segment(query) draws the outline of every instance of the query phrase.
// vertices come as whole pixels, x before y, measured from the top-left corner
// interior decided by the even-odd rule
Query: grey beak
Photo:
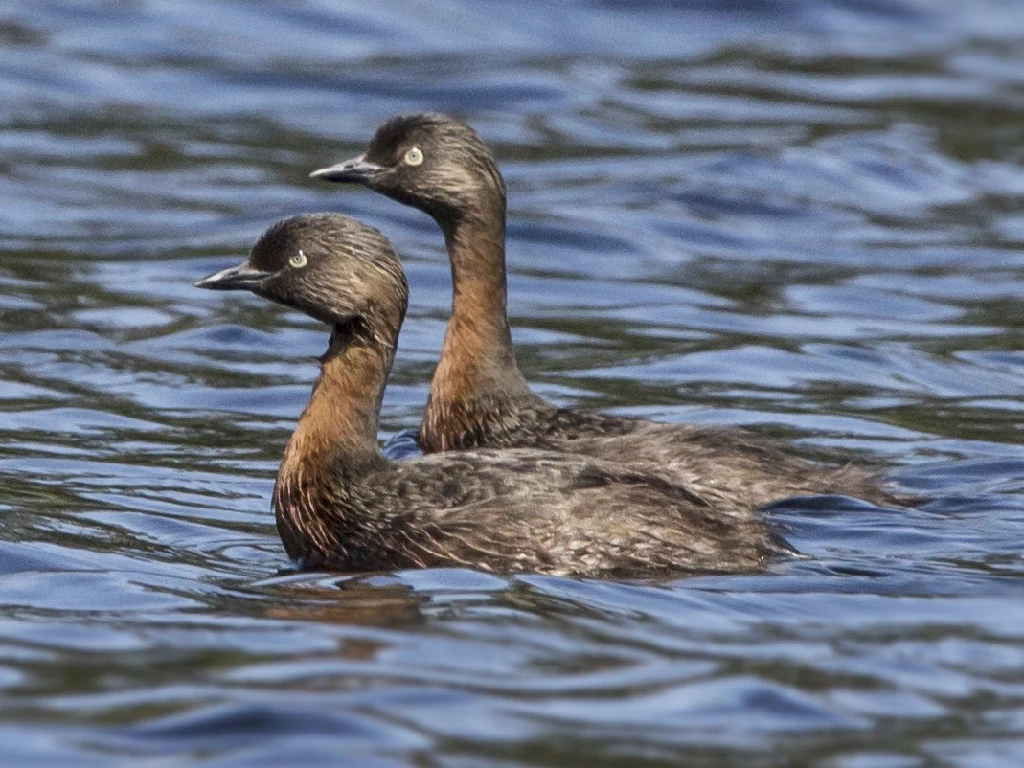
[[[194,283],[195,287],[219,290],[254,290],[263,280],[275,274],[252,268],[247,260],[238,265],[221,270],[206,277]]]
[[[332,166],[316,170],[310,173],[310,177],[335,182],[344,182],[364,184],[371,180],[378,174],[385,170],[384,167],[372,162],[366,161],[364,155],[360,155]]]

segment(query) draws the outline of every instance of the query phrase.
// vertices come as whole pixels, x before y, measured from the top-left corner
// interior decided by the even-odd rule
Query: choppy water
[[[58,2],[10,0],[0,14],[0,762],[11,765],[398,766],[819,766],[834,768],[1019,765],[1024,762],[1024,461],[1021,413],[1024,372],[1024,5],[1015,1],[809,0],[650,2]],[[450,288],[439,235],[427,217],[367,193],[308,181],[307,171],[356,152],[385,116],[426,107],[464,114],[495,148],[510,185],[511,301],[521,362],[538,391],[553,399],[673,420],[748,425],[815,454],[885,461],[903,486],[935,498],[919,510],[896,512],[823,498],[775,512],[806,559],[780,564],[763,576],[694,578],[648,585],[430,570],[359,577],[290,574],[267,506],[281,448],[307,396],[325,332],[306,318],[252,298],[197,292],[190,281],[239,259],[265,226],[281,215],[327,209],[353,213],[385,229],[406,256],[413,300],[385,410],[385,437],[416,424],[441,337]]]

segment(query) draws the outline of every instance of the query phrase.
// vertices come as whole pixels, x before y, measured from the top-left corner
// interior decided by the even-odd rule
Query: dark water
[[[900,0],[624,2],[57,2],[13,0],[0,8],[0,708],[0,762],[6,765],[403,766],[800,766],[892,768],[1024,765],[1024,457],[1021,412],[1024,383],[1024,3]],[[748,425],[815,455],[883,461],[904,486],[935,499],[902,513],[828,499],[792,504],[774,515],[806,558],[779,564],[762,576],[629,584],[440,570],[353,577],[289,574],[267,500],[282,447],[305,400],[326,335],[311,320],[252,298],[201,293],[190,281],[239,259],[263,228],[280,215],[327,209],[353,213],[385,229],[406,256],[413,301],[384,415],[385,437],[416,425],[445,322],[449,285],[438,231],[423,215],[381,198],[307,180],[308,171],[356,152],[383,117],[423,107],[464,114],[495,148],[509,181],[511,300],[521,361],[536,389],[552,399],[672,420]]]

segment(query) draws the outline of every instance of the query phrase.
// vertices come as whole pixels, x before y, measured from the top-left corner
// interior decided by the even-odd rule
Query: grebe
[[[428,452],[475,447],[534,447],[583,454],[652,471],[695,490],[710,501],[753,508],[791,496],[830,493],[845,494],[883,504],[899,504],[903,499],[883,489],[876,473],[863,467],[814,464],[774,447],[745,430],[695,426],[608,415],[582,409],[558,408],[532,393],[516,362],[508,323],[505,260],[506,186],[491,152],[471,127],[456,118],[431,112],[394,117],[379,126],[364,154],[310,174],[328,181],[358,183],[430,215],[442,228],[451,268],[453,291],[452,309],[418,437],[419,445]]]
[[[485,449],[440,453],[396,463],[382,458],[377,445],[379,411],[407,302],[407,284],[399,261],[387,240],[376,230],[342,214],[317,214],[287,218],[267,229],[243,264],[219,271],[195,284],[202,288],[247,291],[302,311],[331,327],[330,341],[308,403],[286,448],[272,496],[277,524],[287,554],[305,568],[356,571],[442,566],[465,566],[499,572],[525,571],[566,575],[621,576],[673,572],[747,572],[759,570],[773,553],[786,549],[757,514],[748,509],[712,503],[685,487],[633,468],[589,457],[529,448],[501,450]]]

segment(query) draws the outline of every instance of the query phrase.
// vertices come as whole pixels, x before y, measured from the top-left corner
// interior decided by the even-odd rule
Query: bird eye
[[[300,248],[297,254],[290,257],[288,261],[289,265],[295,268],[301,268],[305,267],[309,260]]]
[[[424,157],[422,150],[418,147],[414,146],[407,151],[404,156],[404,161],[407,165],[414,166],[418,166],[422,164]]]

